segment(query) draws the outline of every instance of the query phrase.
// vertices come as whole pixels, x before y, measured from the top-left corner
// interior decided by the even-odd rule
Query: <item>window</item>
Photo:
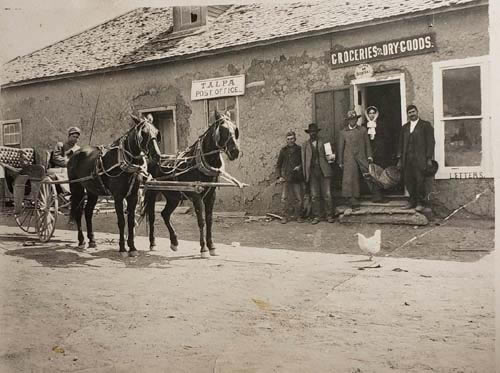
[[[492,176],[490,117],[488,101],[488,61],[486,57],[480,57],[461,60],[446,61],[433,64],[435,94],[434,99],[434,125],[436,141],[436,158],[441,166],[436,178],[463,178],[486,177]]]
[[[237,96],[227,97],[215,99],[208,100],[208,121],[209,125],[215,121],[214,115],[215,109],[219,112],[224,113],[230,116],[231,121],[238,125],[238,107]]]
[[[11,121],[4,121],[0,122],[1,124],[1,145],[18,148],[21,148],[21,137],[22,133],[21,128],[21,120],[13,120]]]
[[[174,31],[178,31],[200,27],[206,23],[206,11],[205,7],[197,6],[181,6],[179,7],[174,7]]]

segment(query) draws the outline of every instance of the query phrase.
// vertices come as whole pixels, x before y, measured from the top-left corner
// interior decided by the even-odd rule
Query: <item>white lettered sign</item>
[[[204,80],[192,81],[191,98],[192,101],[229,96],[237,96],[245,94],[245,75],[238,75],[236,76],[232,76],[209,79]]]

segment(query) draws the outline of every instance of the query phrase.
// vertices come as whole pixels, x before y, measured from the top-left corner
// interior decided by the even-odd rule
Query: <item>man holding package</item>
[[[331,186],[332,170],[331,165],[335,160],[335,155],[334,150],[330,142],[326,142],[318,137],[320,129],[316,123],[310,123],[305,131],[311,137],[302,146],[302,161],[303,173],[305,181],[308,185],[312,202],[312,216],[313,214],[312,224],[320,223],[321,213],[320,199],[323,198],[328,222],[332,223],[334,220],[334,211],[333,200],[331,192]]]
[[[47,174],[58,180],[68,180],[68,176],[66,167],[69,159],[76,151],[80,149],[78,142],[81,132],[78,127],[70,127],[68,130],[68,138],[66,142],[57,142],[51,155],[50,162],[50,167],[47,172]],[[69,194],[69,184],[56,185],[59,193],[63,192]]]

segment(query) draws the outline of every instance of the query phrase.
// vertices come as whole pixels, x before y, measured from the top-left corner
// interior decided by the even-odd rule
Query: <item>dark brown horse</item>
[[[92,224],[92,215],[99,195],[113,195],[120,236],[119,241],[119,251],[122,256],[127,256],[124,233],[125,224],[124,211],[124,198],[127,202],[128,234],[127,242],[130,256],[137,256],[137,251],[134,244],[135,211],[138,198],[138,191],[141,179],[141,173],[146,173],[146,157],[159,161],[161,153],[158,146],[159,136],[158,131],[149,121],[133,118],[136,124],[124,135],[107,147],[97,147],[89,146],[83,147],[70,158],[67,166],[71,193],[71,219],[77,223],[79,245],[84,245],[85,241],[81,226],[82,211],[85,210],[85,217],[89,242],[88,247],[96,247]],[[84,207],[85,195],[87,191],[87,201]],[[83,179],[79,182],[70,182],[77,179]]]
[[[217,181],[222,165],[221,153],[225,153],[230,160],[235,160],[239,155],[239,131],[237,127],[228,116],[215,112],[215,120],[196,142],[173,160],[167,161],[163,164],[151,163],[148,169],[155,180],[171,180],[189,182],[199,181],[204,182],[212,182]],[[192,201],[196,214],[200,235],[201,257],[208,258],[207,251],[212,255],[216,255],[212,237],[212,218],[216,192],[214,187],[204,187],[201,193],[190,191],[160,191],[166,199],[166,204],[161,214],[168,229],[172,250],[176,252],[178,245],[178,239],[170,219],[173,212],[184,198]],[[147,190],[144,198],[145,208],[144,213],[148,215],[149,227],[150,250],[156,246],[154,233],[155,205],[157,191]],[[204,231],[206,224],[206,242]]]

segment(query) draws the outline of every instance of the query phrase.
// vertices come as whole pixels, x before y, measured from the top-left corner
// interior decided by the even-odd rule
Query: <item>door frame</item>
[[[168,105],[170,106],[165,106],[150,108],[138,110],[138,112],[142,115],[146,115],[149,113],[155,113],[171,111],[172,113],[173,122],[174,142],[174,146],[176,153],[178,149],[177,133],[176,112],[176,106],[174,105]]]
[[[364,112],[363,107],[365,104],[365,97],[362,97],[362,104],[359,103],[358,96],[363,94],[362,88],[369,86],[399,83],[400,85],[401,113],[401,125],[407,122],[406,103],[406,90],[405,73],[399,73],[397,74],[385,74],[375,75],[371,77],[351,80],[351,84],[353,88],[353,97],[355,110],[362,115]]]
[[[400,85],[401,115],[401,127],[407,122],[406,101],[406,90],[405,73],[398,73],[396,74],[380,74],[365,78],[351,80],[351,84],[353,88],[354,109],[363,116],[364,112],[363,108],[367,97],[362,97],[362,102],[360,105],[358,98],[360,94],[363,95],[364,91],[362,88],[369,86],[390,84],[399,83]],[[403,182],[404,190],[404,196],[409,196],[408,190]]]

